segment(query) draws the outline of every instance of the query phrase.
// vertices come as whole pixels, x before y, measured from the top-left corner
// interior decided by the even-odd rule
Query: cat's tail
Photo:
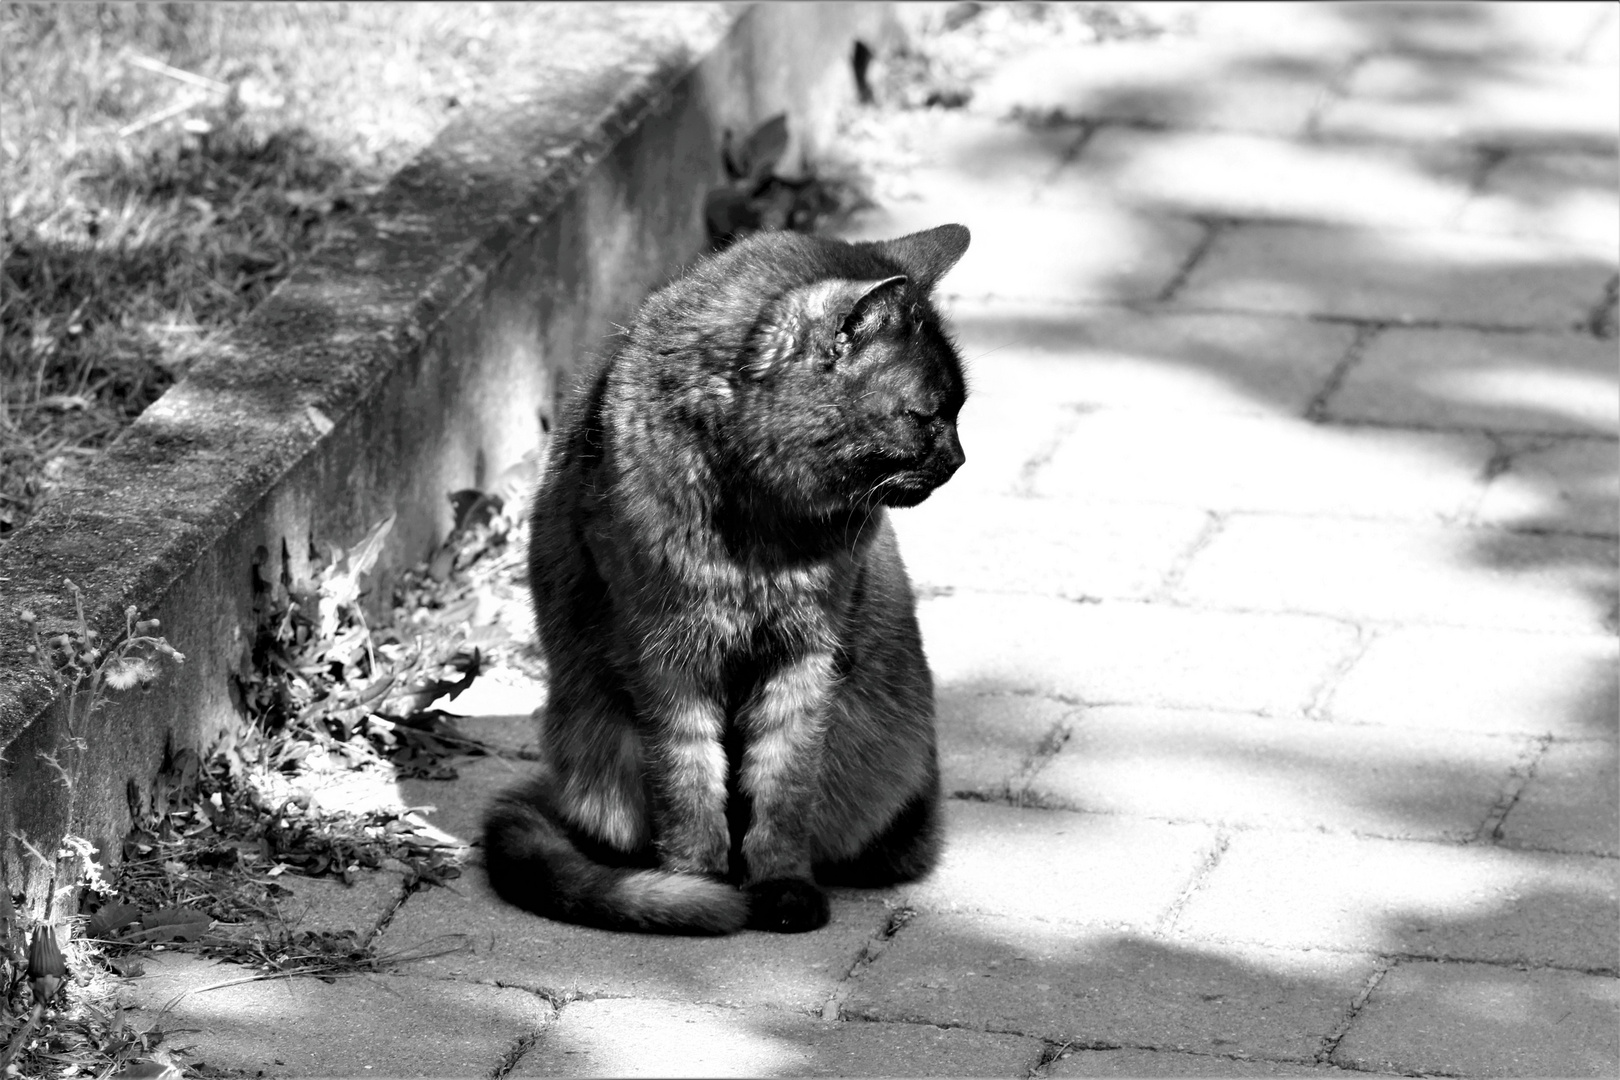
[[[614,930],[677,934],[720,935],[742,929],[748,913],[746,896],[736,888],[710,878],[655,869],[613,866],[594,861],[577,847],[561,821],[549,792],[549,777],[543,775],[499,794],[484,819],[484,857],[491,887],[507,902],[556,920]]]

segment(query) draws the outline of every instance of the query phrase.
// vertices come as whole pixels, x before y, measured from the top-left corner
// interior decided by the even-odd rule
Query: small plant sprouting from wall
[[[708,192],[704,209],[712,250],[719,250],[753,232],[785,229],[810,233],[846,207],[853,197],[847,185],[811,174],[795,179],[780,176],[776,170],[789,146],[789,129],[785,113],[768,119],[740,141],[727,129],[721,148],[721,159],[727,183]]]
[[[70,885],[60,886],[64,860],[77,864],[92,888],[103,887],[93,845],[72,832],[92,717],[110,692],[149,688],[161,673],[160,656],[182,664],[185,657],[161,636],[158,619],[139,619],[136,607],[126,608],[124,633],[114,642],[105,642],[86,620],[82,589],[69,579],[63,582],[74,597],[76,624],[62,633],[43,635],[35,612],[25,609],[20,616],[34,638],[28,649],[39,667],[57,687],[66,702],[66,727],[54,751],[41,753],[67,791],[69,831],[54,862],[24,835],[14,837],[36,858],[53,868],[53,886],[45,905],[44,920],[49,921],[59,894],[76,887],[80,874],[69,875]]]
[[[121,1012],[75,1007],[71,1024],[50,1009],[69,978],[69,964],[52,918],[59,896],[76,891],[82,882],[98,892],[108,889],[92,842],[72,832],[89,741],[90,722],[110,693],[149,687],[161,674],[163,656],[179,665],[185,657],[161,636],[158,619],[139,619],[136,607],[126,609],[124,631],[110,643],[87,624],[82,590],[70,580],[64,582],[75,601],[75,624],[62,633],[44,634],[36,613],[25,609],[20,616],[32,638],[28,651],[65,700],[65,727],[53,750],[40,754],[67,792],[68,828],[53,859],[27,835],[15,832],[11,837],[52,873],[43,913],[26,936],[7,885],[0,881],[0,1076],[38,1075],[38,1052],[59,1064],[85,1054],[115,1065],[150,1051],[163,1038],[160,1032],[138,1032],[126,1023]],[[70,937],[65,952],[77,958],[71,966],[82,969],[87,942]],[[44,1038],[49,1047],[34,1045]]]

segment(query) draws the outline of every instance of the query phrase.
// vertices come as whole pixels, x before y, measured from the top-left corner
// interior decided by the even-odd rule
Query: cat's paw
[[[829,903],[825,895],[811,882],[795,879],[773,879],[747,886],[749,902],[748,928],[779,933],[797,933],[815,930],[825,925],[830,917]]]

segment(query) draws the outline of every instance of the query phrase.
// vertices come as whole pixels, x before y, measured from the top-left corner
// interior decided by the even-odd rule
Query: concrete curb
[[[70,826],[112,854],[127,825],[126,788],[151,780],[167,745],[206,745],[236,722],[228,687],[252,643],[254,592],[306,574],[314,543],[349,544],[390,512],[398,515],[372,587],[386,598],[396,571],[423,559],[451,526],[446,492],[485,485],[537,444],[568,376],[648,292],[705,248],[702,195],[719,180],[720,136],[786,110],[801,161],[829,139],[835,111],[855,93],[848,61],[857,36],[871,41],[889,19],[885,4],[560,5],[552,44],[506,77],[506,104],[458,119],[392,181],[368,216],[349,225],[282,286],[226,344],[144,414],[102,457],[0,550],[0,877],[37,915],[48,875],[15,838],[22,834],[47,853]],[[148,693],[116,697],[92,719],[81,787],[72,805],[40,756],[60,744],[66,708],[27,654],[19,611],[32,608],[48,633],[72,625],[73,605],[64,578],[84,589],[90,625],[110,640],[122,632],[125,607],[161,618],[169,641],[189,658]]]

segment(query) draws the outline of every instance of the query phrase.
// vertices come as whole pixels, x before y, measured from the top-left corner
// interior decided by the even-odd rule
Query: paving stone
[[[1502,334],[1463,329],[1392,329],[1376,337],[1327,402],[1328,417],[1384,423],[1454,426],[1498,431],[1615,434],[1620,430],[1620,389],[1614,345],[1583,334]]]
[[[526,755],[532,755],[538,752],[539,721],[535,716],[526,714],[484,715],[460,717],[454,721],[454,730],[489,747],[497,754],[521,759]]]
[[[1224,46],[1172,37],[1149,41],[1117,41],[1082,47],[1062,46],[1031,52],[995,72],[975,90],[973,108],[990,115],[1017,113],[1027,116],[1150,124],[1180,128],[1236,130],[1301,135],[1324,92],[1345,66],[1338,58],[1311,57],[1292,64],[1267,64],[1255,58],[1251,43]]]
[[[1043,805],[1058,805],[1084,811],[1252,827],[1350,832],[1400,838],[1471,839],[1507,785],[1511,769],[1528,756],[1532,740],[1340,725],[1294,719],[1275,720],[1237,714],[1128,708],[1087,709],[1069,722],[1070,737],[1029,783],[1028,793]]]
[[[1530,529],[1614,535],[1620,530],[1620,470],[1615,469],[1620,453],[1614,443],[1603,439],[1565,439],[1515,454],[1507,471],[1493,477],[1476,512],[1477,520],[1494,525]]]
[[[122,993],[145,1014],[155,1017],[178,996],[158,1025],[172,1033],[164,1045],[184,1052],[189,1067],[209,1066],[207,1075],[312,1076],[469,1076],[491,1074],[512,1044],[542,1028],[553,1013],[549,1004],[525,990],[391,975],[352,975],[330,983],[314,978],[281,978],[210,988],[251,975],[248,969],[180,955],[154,956],[145,961],[147,975],[123,982]]]
[[[857,978],[845,1006],[846,1014],[877,1020],[902,1020],[1035,1035],[1053,1041],[1146,1045],[1160,1049],[1307,1059],[1332,1030],[1373,969],[1374,957],[1349,954],[1204,946],[1019,919],[923,914],[905,926],[878,959]]]
[[[1599,631],[1615,605],[1616,545],[1609,539],[1517,533],[1362,520],[1235,515],[1198,554],[1182,580],[1177,596],[1188,603],[1222,608],[1335,615],[1347,619],[1573,632]]]
[[[1029,483],[1031,493],[1040,496],[1166,503],[1215,511],[1257,511],[1430,521],[1456,519],[1476,503],[1492,444],[1483,436],[1320,425],[1285,417],[1149,414],[1126,410],[1106,410],[1084,414],[1063,436]]]
[[[1614,271],[1613,261],[1553,240],[1459,232],[1371,230],[1288,224],[1248,224],[1223,230],[1174,296],[1183,307],[1343,317],[1400,323],[1431,321],[1463,323],[1482,327],[1566,329],[1582,324]]]
[[[1083,134],[1074,128],[1040,127],[958,110],[922,109],[891,113],[873,134],[886,144],[877,150],[895,165],[884,170],[876,201],[887,203],[921,200],[938,205],[972,205],[988,199],[1003,203],[1035,202]]]
[[[1548,237],[1588,247],[1593,255],[1611,254],[1620,249],[1620,194],[1617,189],[1613,154],[1549,153],[1515,154],[1489,172],[1481,190],[1465,205],[1456,222],[1462,229]]]
[[[1577,146],[1612,150],[1620,133],[1620,102],[1612,71],[1555,61],[1498,61],[1483,65],[1473,58],[1386,55],[1372,58],[1355,69],[1342,97],[1326,106],[1316,130],[1328,137],[1350,136],[1421,141],[1456,140],[1486,145]]]
[[[1537,764],[1534,773],[1503,823],[1502,841],[1510,846],[1620,856],[1620,758],[1615,741],[1554,742]]]
[[[1604,4],[1605,9],[1601,21],[1593,27],[1579,55],[1579,59],[1585,63],[1613,68],[1620,64],[1620,20],[1613,9]]]
[[[1142,704],[1293,715],[1304,709],[1328,674],[1352,653],[1356,631],[1341,622],[1307,616],[1252,615],[1123,602],[1083,604],[1030,596],[961,593],[924,601],[918,606],[924,645],[940,690],[1031,692],[1072,697],[1093,704]]]
[[[1562,738],[1616,738],[1620,712],[1616,640],[1606,635],[1563,635],[1426,627],[1399,627],[1377,637],[1334,690],[1323,712],[1331,719],[1413,729],[1489,733],[1549,734]]]
[[[907,570],[918,589],[1021,593],[1063,597],[1071,600],[1111,598],[1146,599],[1157,591],[1176,563],[1208,525],[1208,515],[1196,509],[1169,506],[1090,502],[1073,499],[1042,499],[968,493],[959,495],[942,490],[916,509],[892,515]]]
[[[899,887],[903,902],[922,911],[994,914],[1062,922],[1121,927],[1150,927],[1168,910],[1196,870],[1212,851],[1215,832],[1207,827],[1012,807],[1000,804],[952,800],[947,803],[947,839],[944,857],[933,875],[919,883]]]
[[[1477,167],[1474,153],[1455,147],[1415,148],[1297,141],[1233,132],[1148,131],[1111,126],[1090,137],[1078,157],[1055,176],[1044,198],[1050,203],[1072,185],[1108,185],[1140,209],[1167,213],[1376,227],[1443,228],[1450,226],[1469,201],[1469,183]]]
[[[1255,943],[1282,948],[1342,949],[1463,960],[1496,961],[1581,968],[1614,967],[1620,920],[1620,866],[1614,859],[1526,852],[1481,845],[1456,845],[1312,834],[1250,831],[1233,834],[1226,851],[1182,912],[1175,930],[1194,939]]]
[[[1565,60],[1575,55],[1602,15],[1602,4],[1581,0],[1565,2],[1483,4],[1335,3],[1274,5],[1218,4],[1198,13],[1197,27],[1200,38],[1234,39],[1251,44],[1263,40],[1266,54],[1319,56],[1397,52],[1421,56],[1446,55],[1492,60],[1508,57]]]
[[[452,734],[475,740],[491,748],[494,752],[513,757],[534,754],[538,748],[539,715],[549,695],[546,682],[506,669],[498,670],[478,679],[465,691],[453,700],[443,699],[435,705],[450,715]]]
[[[280,926],[293,933],[354,931],[362,941],[391,913],[404,895],[404,874],[392,869],[359,871],[350,886],[335,878],[309,878],[287,873],[275,880],[292,895],[276,900],[276,918]]]
[[[1477,1076],[1578,1076],[1611,1077],[1620,1070],[1620,983],[1611,977],[1552,970],[1519,970],[1492,965],[1406,962],[1387,972],[1332,1056],[1334,1062],[1369,1071]]]
[[[1304,414],[1348,350],[1356,333],[1352,327],[1282,316],[1188,313],[1161,306],[1142,311],[1117,307],[961,301],[952,307],[952,320],[963,355],[968,359],[972,392],[1019,400],[1178,413]]]
[[[620,999],[570,1002],[509,1076],[649,1076],[660,1077],[753,1076],[968,1076],[1021,1075],[1039,1060],[1043,1046],[1033,1038],[937,1028],[929,1025],[825,1022],[804,1015],[764,1008],[738,1009],[654,1000]]]
[[[481,871],[473,871],[449,887],[414,894],[392,921],[379,942],[380,950],[408,955],[449,945],[462,946],[462,951],[405,964],[401,971],[422,978],[453,978],[512,986],[550,993],[663,998],[729,1005],[771,1005],[791,1010],[820,1010],[867,942],[887,923],[886,892],[843,890],[833,896],[831,924],[820,931],[795,936],[746,931],[723,938],[672,937],[611,932],[550,921],[505,904],[490,891]]]
[[[455,716],[463,718],[489,717],[493,718],[529,717],[547,701],[548,689],[545,682],[509,669],[501,668],[476,678],[467,689],[453,699],[445,698],[436,703],[437,707]]]
[[[452,763],[458,774],[457,779],[451,781],[405,779],[398,782],[400,793],[410,807],[417,808],[417,815],[435,829],[439,838],[462,844],[477,843],[480,837],[483,813],[494,793],[527,777],[535,767],[533,763],[493,756],[455,758]]]
[[[1027,480],[1036,463],[1048,457],[1064,431],[1076,421],[1073,410],[1052,402],[1034,402],[987,387],[972,392],[959,419],[959,435],[967,460],[947,484],[928,499],[963,502],[982,495],[1027,494]],[[896,521],[906,516],[903,510],[894,515]]]
[[[1063,1052],[1044,1072],[1050,1078],[1089,1077],[1226,1077],[1281,1076],[1292,1077],[1334,1075],[1338,1070],[1295,1062],[1280,1062],[1248,1057],[1230,1057],[1139,1049],[1095,1050],[1076,1049]]]
[[[845,240],[867,240],[894,237],[954,221],[969,227],[974,237],[967,254],[941,283],[940,290],[945,295],[1067,302],[1155,299],[1176,276],[1205,235],[1205,227],[1190,221],[1138,213],[1112,200],[1085,206],[1043,207],[989,200],[968,204],[953,200],[921,200],[885,206],[858,214],[838,235]]]
[[[1061,701],[1029,695],[1001,694],[974,694],[948,690],[937,697],[937,723],[942,784],[945,793],[970,792],[1003,799],[1016,787],[1022,787],[1021,774],[1036,756],[1037,749],[1065,729],[1076,708]]]

